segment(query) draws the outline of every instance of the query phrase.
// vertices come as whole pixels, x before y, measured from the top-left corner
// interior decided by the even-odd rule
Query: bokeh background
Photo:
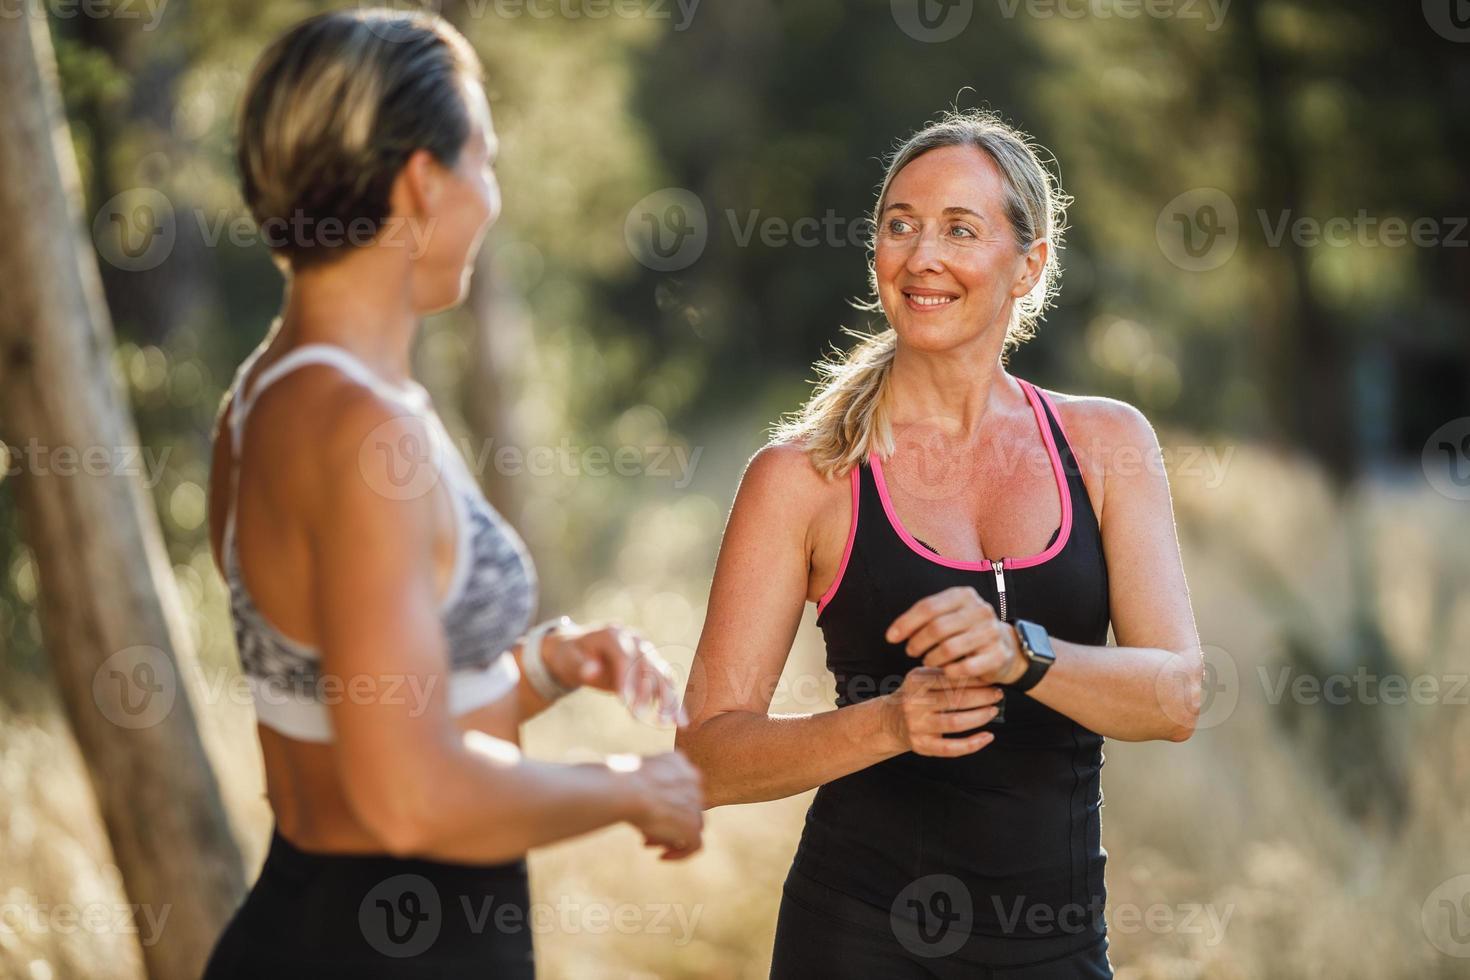
[[[1046,388],[1119,397],[1144,409],[1163,439],[1210,682],[1201,728],[1189,743],[1108,744],[1104,784],[1113,963],[1123,978],[1470,977],[1470,418],[1470,24],[1456,0],[1386,3],[1369,0],[743,0],[446,0],[436,8],[470,36],[488,70],[506,205],[480,256],[471,303],[425,324],[416,365],[492,497],[529,540],[544,582],[542,613],[619,619],[646,632],[684,673],[698,638],[722,524],[746,460],[809,390],[812,362],[872,323],[848,303],[866,292],[863,219],[894,141],[948,107],[993,107],[1049,148],[1073,203],[1059,305],[1009,367]],[[251,877],[270,830],[250,705],[239,697],[225,592],[209,557],[205,503],[211,427],[223,390],[278,308],[282,282],[244,216],[232,158],[233,115],[246,71],[269,38],[325,4],[279,0],[30,0],[7,7],[0,22],[47,15],[85,197],[81,204],[116,333],[111,365],[152,465],[145,473],[197,661],[190,694]],[[15,496],[13,459],[0,500],[0,976],[139,978],[149,926],[71,927],[36,908],[128,906],[82,759],[61,708],[38,615],[38,556]],[[536,938],[546,977],[765,977],[777,901],[809,797],[711,812],[706,851],[688,863],[659,864],[621,827],[533,855],[534,896],[559,914]],[[667,748],[672,735],[629,720],[610,700],[579,694],[527,726],[527,751],[548,760]],[[832,694],[809,613],[773,710],[824,710]]]

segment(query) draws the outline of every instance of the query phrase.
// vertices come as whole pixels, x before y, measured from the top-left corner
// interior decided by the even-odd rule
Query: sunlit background
[[[1470,33],[1452,2],[1121,0],[793,0],[446,1],[439,9],[472,39],[488,70],[506,207],[479,260],[472,302],[425,325],[416,365],[491,496],[530,542],[544,587],[541,614],[618,619],[648,634],[684,674],[698,639],[720,532],[744,463],[809,389],[811,362],[871,322],[847,303],[866,292],[862,220],[893,142],[950,105],[994,107],[1050,149],[1073,203],[1060,302],[1010,369],[1048,388],[1124,398],[1152,418],[1166,446],[1187,571],[1211,674],[1201,729],[1189,743],[1108,744],[1104,784],[1113,963],[1123,978],[1470,977],[1470,609],[1470,181]],[[270,830],[250,704],[240,698],[226,599],[206,542],[209,435],[222,392],[277,310],[282,283],[243,216],[232,159],[233,116],[245,73],[268,39],[323,4],[245,0],[117,0],[50,11],[61,82],[116,339],[112,366],[137,421],[146,473],[201,669],[190,690],[252,876]],[[779,893],[809,797],[711,812],[706,851],[688,863],[660,864],[622,827],[532,855],[533,897],[561,914],[535,938],[545,977],[765,977]],[[81,760],[60,709],[37,615],[37,569],[8,483],[0,486],[0,905],[126,903]],[[140,936],[116,929],[19,928],[0,917],[0,976],[39,979],[141,977]],[[527,751],[547,760],[670,746],[672,735],[632,722],[608,698],[576,695],[527,726]],[[824,710],[833,694],[809,611],[773,709]],[[142,207],[173,232],[167,248],[151,254],[132,236]]]

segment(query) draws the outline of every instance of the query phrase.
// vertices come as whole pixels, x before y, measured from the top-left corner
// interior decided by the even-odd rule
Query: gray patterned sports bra
[[[238,650],[260,723],[298,740],[329,743],[334,738],[326,703],[355,696],[353,687],[339,678],[323,679],[318,650],[283,634],[262,615],[245,585],[235,543],[235,498],[238,491],[240,453],[248,412],[271,382],[306,364],[327,364],[390,401],[406,406],[429,420],[437,473],[444,477],[455,511],[457,534],[455,565],[441,612],[451,664],[447,691],[450,714],[459,715],[496,700],[519,683],[519,670],[510,648],[528,625],[537,605],[537,574],[522,539],[487,500],[427,399],[407,399],[342,347],[314,343],[295,348],[262,371],[248,394],[242,389],[259,350],[237,370],[231,398],[232,481],[222,547],[222,556]],[[384,683],[365,696],[396,696]],[[406,700],[429,692],[395,692]]]

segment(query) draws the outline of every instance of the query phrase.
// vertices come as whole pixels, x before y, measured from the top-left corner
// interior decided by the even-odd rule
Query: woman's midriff
[[[279,833],[301,850],[320,853],[382,853],[383,847],[356,817],[341,784],[336,745],[329,743],[312,743],[291,739],[264,726],[257,726],[263,754],[267,794]],[[460,732],[477,731],[519,745],[519,726],[515,692],[453,720]]]

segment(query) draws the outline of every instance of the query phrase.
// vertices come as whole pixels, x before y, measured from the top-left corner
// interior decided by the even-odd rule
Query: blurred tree
[[[104,246],[99,270],[110,311],[123,335],[145,344],[162,342],[179,328],[218,304],[219,296],[205,236],[209,223],[195,219],[205,214],[184,182],[175,178],[190,165],[193,153],[180,137],[177,116],[178,85],[203,38],[191,28],[188,0],[171,0],[154,22],[120,16],[72,16],[56,23],[57,44],[70,64],[75,84],[66,87],[69,115],[78,139],[86,145],[84,182],[91,213],[123,203],[116,197],[142,186],[162,191],[170,201],[171,211],[158,217],[169,224],[173,243],[159,262],[112,262],[120,251]],[[118,238],[98,244],[127,250],[133,230],[107,225],[93,234]]]
[[[648,270],[608,285],[605,305],[616,312],[603,326],[636,330],[660,356],[684,353],[702,367],[690,409],[711,416],[730,403],[750,400],[752,377],[788,384],[833,343],[844,343],[839,326],[865,327],[875,318],[852,311],[847,300],[866,295],[867,222],[887,152],[925,122],[950,106],[991,105],[1024,127],[1034,113],[1016,73],[1032,57],[1026,37],[986,29],[979,14],[960,38],[945,44],[928,44],[901,31],[886,0],[855,3],[757,4],[701,7],[685,29],[665,32],[640,71],[637,105],[661,153],[667,184],[692,190],[704,207],[705,246],[682,270]]]
[[[188,692],[193,654],[157,522],[126,459],[139,442],[111,375],[112,326],[101,294],[95,260],[80,239],[79,177],[61,110],[46,17],[36,14],[0,19],[0,87],[9,97],[0,113],[0,209],[20,217],[0,246],[0,437],[31,455],[17,468],[16,494],[39,573],[38,603],[43,632],[63,702],[81,749],[130,902],[169,915],[163,940],[142,950],[151,977],[166,980],[198,977],[210,947],[243,893],[243,869],[208,758],[196,729]]]
[[[531,352],[530,322],[523,297],[494,258],[493,236],[476,256],[468,304],[470,319],[470,355],[463,384],[462,413],[474,446],[525,446],[528,431],[516,411],[517,398],[524,386],[524,370]],[[509,479],[500,469],[492,465],[475,473],[493,505],[504,514],[519,515],[521,505],[520,482]],[[463,0],[446,0],[440,14],[463,33],[472,34],[471,10]]]

